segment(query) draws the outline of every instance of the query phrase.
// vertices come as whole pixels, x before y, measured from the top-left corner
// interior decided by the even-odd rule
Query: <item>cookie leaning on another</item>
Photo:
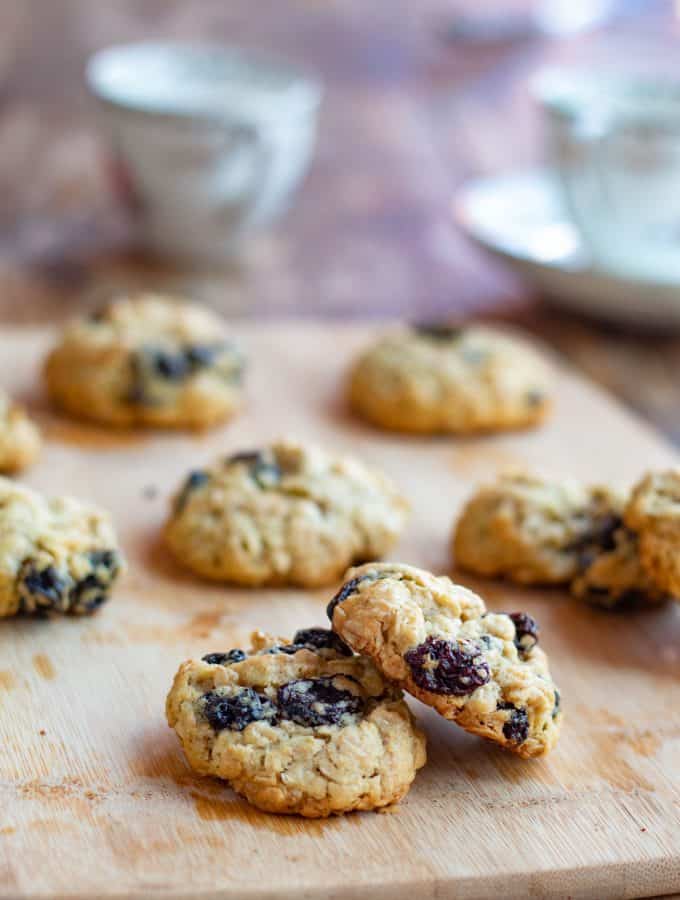
[[[527,613],[487,613],[483,600],[471,591],[449,580],[410,566],[391,563],[372,563],[347,571],[344,584],[327,607],[333,630],[355,651],[370,657],[385,678],[419,699],[467,731],[486,738],[525,758],[546,754],[557,742],[562,720],[559,692],[550,676],[546,654],[537,646],[538,626]]]
[[[397,330],[382,337],[356,360],[350,374],[348,389],[350,404],[356,413],[377,426],[387,429],[423,433],[468,433],[521,428],[538,424],[546,417],[551,407],[552,379],[550,368],[539,352],[522,339],[493,328],[478,326],[421,325]]]
[[[174,500],[172,511],[165,528],[165,541],[178,560],[203,577],[251,586],[291,584],[308,587],[334,583],[351,563],[382,556],[395,543],[405,523],[409,505],[385,477],[354,459],[333,456],[314,446],[290,441],[280,441],[260,450],[239,453],[219,460],[208,468],[191,472]]]
[[[4,392],[0,390],[0,472],[9,474],[23,469],[32,464],[40,453],[41,445],[41,439],[38,429],[20,406],[12,402]]]
[[[566,584],[576,597],[609,609],[632,605],[660,603],[668,598],[671,588],[659,578],[653,567],[644,563],[639,535],[632,527],[631,505],[622,494],[604,486],[589,486],[570,479],[548,479],[525,473],[502,474],[493,484],[481,486],[464,507],[454,530],[452,549],[456,565],[465,570],[489,577],[503,577],[522,584]]]
[[[109,597],[113,584],[123,567],[123,561],[108,514],[72,498],[47,499],[38,493],[4,478],[0,478],[0,618],[17,614],[38,615],[56,614],[85,615],[96,611]]]
[[[237,649],[182,663],[166,702],[167,723],[176,731],[191,767],[201,774],[224,778],[253,805],[268,812],[297,814],[307,817],[323,817],[355,810],[369,810],[395,803],[407,793],[417,770],[426,762],[425,741],[398,689],[387,684],[368,658],[354,656],[336,635],[323,629],[309,629],[296,633],[293,643],[255,635],[250,653]]]
[[[226,337],[224,321],[214,313],[197,305],[151,294],[141,294],[116,300],[89,317],[77,320],[68,326],[46,361],[45,376],[49,394],[55,403],[73,416],[115,426],[144,426],[190,428],[205,428],[230,418],[242,405],[243,356],[233,342]]]
[[[636,485],[624,512],[626,526],[638,535],[641,562],[647,576],[663,591],[680,601],[680,468],[661,472],[649,473]]]
[[[502,576],[523,584],[541,583],[558,584],[567,583],[581,572],[583,556],[611,543],[612,530],[620,521],[624,499],[612,491],[601,486],[589,487],[573,480],[550,480],[522,472],[502,474],[494,483],[480,486],[461,512],[455,531],[453,545],[456,564],[470,571],[487,576]]]

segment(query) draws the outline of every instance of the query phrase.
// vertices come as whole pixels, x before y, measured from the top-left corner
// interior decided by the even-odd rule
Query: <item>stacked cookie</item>
[[[637,604],[655,604],[680,594],[677,523],[680,512],[680,472],[648,474],[627,497],[609,488],[565,480],[551,480],[524,473],[503,474],[494,484],[482,486],[465,506],[454,531],[453,552],[457,566],[483,576],[502,577],[524,584],[568,584],[574,596],[611,609]]]
[[[403,699],[404,690],[469,732],[485,737],[526,758],[542,755],[556,743],[562,720],[559,693],[551,678],[545,653],[538,647],[538,627],[529,615],[488,613],[481,598],[449,580],[409,566],[392,563],[370,563],[346,572],[345,582],[327,606],[333,631],[315,628],[298,631],[291,642],[257,637],[249,654],[240,649],[210,653],[199,661],[189,660],[180,667],[166,702],[167,719],[179,736],[191,767],[200,773],[221,777],[253,804],[266,811],[315,817],[389,805],[404,797],[425,758],[425,739]]]
[[[176,730],[190,765],[199,773],[227,779],[235,790],[264,811],[318,817],[359,809],[374,809],[397,801],[406,794],[418,768],[425,764],[425,739],[403,699],[401,690],[389,684],[366,656],[354,656],[350,648],[333,633],[319,628],[296,632],[292,642],[276,641],[257,635],[250,653],[239,650],[209,654],[199,661],[189,660],[180,667],[167,700],[167,721]]]

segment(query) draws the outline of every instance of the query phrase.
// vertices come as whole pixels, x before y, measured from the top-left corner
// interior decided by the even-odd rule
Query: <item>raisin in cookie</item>
[[[117,300],[90,317],[75,321],[65,331],[59,344],[48,357],[45,373],[50,395],[57,404],[74,416],[117,426],[148,426],[201,428],[213,425],[232,416],[241,404],[242,390],[243,357],[233,343],[225,338],[223,321],[210,311],[189,303],[177,302],[157,295],[141,295]]]
[[[209,654],[200,661],[189,660],[180,667],[166,702],[167,721],[178,735],[191,767],[200,774],[221,777],[252,804],[267,812],[299,814],[308,817],[323,817],[355,810],[376,809],[399,801],[408,791],[418,768],[425,763],[425,741],[398,689],[385,682],[368,658],[355,656],[335,634],[321,629],[309,629],[296,633],[293,643],[276,641],[257,634],[250,654],[239,649]]]
[[[610,535],[600,533],[599,546],[591,546],[581,557],[581,572],[571,583],[571,591],[574,596],[592,604],[608,609],[623,609],[661,603],[668,599],[668,593],[659,587],[643,568],[639,548],[639,541],[636,534],[619,522],[613,527]]]
[[[0,472],[11,473],[18,471],[32,464],[38,456],[41,446],[41,440],[38,430],[22,408],[12,402],[4,392],[0,390]]]
[[[518,428],[538,424],[550,409],[551,380],[548,366],[538,352],[522,340],[492,329],[481,327],[416,326],[386,335],[361,355],[352,368],[349,383],[349,403],[357,413],[374,424],[387,429],[426,433],[461,433]]]
[[[664,593],[680,599],[680,469],[647,474],[634,488],[624,512],[625,524],[638,535],[640,557],[646,576]]]
[[[331,456],[319,448],[282,440],[263,450],[236,454],[220,460],[208,469],[191,472],[175,499],[165,531],[166,542],[178,560],[197,573],[208,578],[252,586],[285,584],[316,586],[336,582],[349,564],[384,555],[400,535],[407,513],[407,503],[381,474],[369,469],[356,460]]]
[[[92,613],[107,600],[114,582],[123,564],[112,525],[107,514],[71,498],[46,499],[36,492],[0,477],[0,617],[18,614],[41,615],[53,613],[83,615]]]
[[[456,565],[462,569],[486,576],[501,576],[520,583],[566,584],[590,564],[595,550],[613,548],[613,531],[620,525],[623,499],[614,492],[604,487],[589,487],[572,480],[550,480],[524,473],[513,473],[500,476],[495,483],[480,487],[464,508],[456,526],[453,539],[453,551]]]
[[[481,597],[449,580],[406,565],[372,563],[348,571],[345,583],[327,607],[333,628],[354,651],[371,657],[385,677],[471,733],[485,737],[528,759],[548,752],[557,741],[562,719],[559,694],[550,675],[546,654],[537,646],[538,626],[527,613],[488,613]]]

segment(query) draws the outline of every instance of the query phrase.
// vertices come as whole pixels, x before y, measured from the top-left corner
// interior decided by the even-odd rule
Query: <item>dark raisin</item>
[[[469,694],[489,681],[490,677],[489,667],[482,654],[481,648],[471,640],[462,640],[458,643],[431,636],[424,642],[405,654],[404,658],[411,669],[413,680],[420,688],[434,693],[461,696]]]
[[[511,706],[511,712],[502,729],[504,737],[513,744],[522,744],[529,737],[529,722],[526,709],[522,708],[515,708]]]
[[[228,465],[243,463],[250,465],[258,463],[262,458],[262,452],[258,450],[252,451],[244,451],[233,454],[225,458],[225,463]]]
[[[228,696],[218,691],[213,691],[203,696],[203,713],[215,732],[226,730],[241,731],[253,722],[262,720],[274,721],[276,717],[276,709],[273,703],[264,695],[247,686],[234,695]]]
[[[21,611],[28,614],[38,614],[50,612],[67,612],[69,604],[69,593],[73,582],[68,576],[58,572],[54,566],[49,565],[41,570],[29,560],[23,565],[18,584]]]
[[[613,612],[619,612],[630,611],[648,604],[648,597],[644,592],[638,589],[631,589],[618,594],[612,593],[611,589],[606,586],[592,584],[588,586],[583,598],[587,602],[601,609]]]
[[[88,555],[88,559],[93,567],[97,567],[102,566],[110,570],[119,568],[120,564],[120,559],[118,553],[112,550],[99,550],[97,551],[91,551]]]
[[[163,350],[148,351],[152,369],[158,375],[167,380],[182,380],[191,372],[191,366],[183,352],[175,352]]]
[[[128,389],[124,396],[125,402],[135,405],[153,405],[155,402],[149,391],[147,372],[148,365],[146,352],[142,350],[130,354],[129,358],[130,372],[130,381]]]
[[[86,557],[92,569],[90,573],[75,583],[69,595],[69,612],[78,615],[88,614],[93,612],[101,606],[108,598],[111,586],[120,571],[121,565],[121,559],[118,553],[112,550],[91,551]]]
[[[343,585],[330,601],[326,609],[327,615],[332,624],[335,609],[337,605],[345,600],[352,594],[356,592],[360,584],[368,580],[375,580],[376,576],[366,574],[351,579]]]
[[[542,405],[545,400],[545,393],[537,389],[532,389],[527,392],[525,396],[526,402],[529,407],[536,407]]]
[[[434,323],[421,322],[423,323],[414,323],[412,327],[415,332],[420,336],[438,341],[449,341],[457,339],[461,336],[463,329],[459,326],[443,323],[432,322]]]
[[[211,345],[191,345],[186,347],[184,351],[184,355],[191,370],[194,371],[211,366],[218,355],[224,350],[224,346],[220,344],[215,344]]]
[[[200,470],[194,470],[189,473],[175,501],[175,513],[180,514],[185,506],[190,494],[195,490],[209,481],[209,476],[207,472]]]
[[[236,648],[226,652],[215,652],[207,654],[201,658],[203,661],[209,664],[228,665],[242,661],[247,658],[247,654],[241,649]]]
[[[247,451],[232,455],[225,460],[227,465],[240,464],[244,464],[248,466],[250,475],[258,484],[262,488],[272,487],[276,485],[280,482],[282,475],[282,470],[276,461],[268,458],[262,451]]]
[[[588,595],[594,598],[604,597],[608,596],[610,592],[608,587],[600,585],[593,585],[588,585]]]
[[[321,677],[314,679],[303,679],[290,682],[280,687],[277,694],[278,707],[281,717],[292,720],[298,724],[311,727],[340,724],[345,717],[361,715],[364,707],[364,700],[350,691],[336,686],[332,677]]]
[[[349,656],[353,655],[352,651],[342,639],[331,630],[320,628],[310,628],[299,630],[295,633],[292,644],[310,649],[330,649],[335,651],[342,655]]]
[[[552,712],[552,719],[556,718],[560,710],[561,704],[561,696],[559,691],[555,686],[554,691],[554,704]]]
[[[279,654],[292,655],[296,653],[301,647],[295,644],[283,644],[281,645],[276,645],[265,649],[260,653],[267,655],[275,655]]]
[[[514,623],[516,632],[514,643],[521,657],[526,657],[538,642],[539,636],[539,628],[537,622],[527,613],[521,612],[508,613],[509,617]]]
[[[280,654],[293,655],[303,649],[314,651],[322,649],[331,649],[342,655],[349,656],[353,655],[352,651],[339,636],[331,631],[319,628],[298,631],[295,635],[292,643],[276,645],[259,652],[263,654]]]
[[[72,595],[73,601],[70,607],[69,611],[75,615],[86,615],[94,612],[108,600],[108,591],[104,590],[101,584],[95,576],[90,575],[78,582]]]
[[[101,323],[105,321],[109,318],[110,310],[108,304],[99,307],[89,312],[88,317],[89,321],[95,323]]]
[[[644,591],[637,589],[630,589],[622,593],[615,598],[615,605],[616,609],[630,609],[646,605],[648,601],[648,598]]]
[[[216,365],[217,359],[229,346],[225,341],[206,344],[188,344],[172,349],[150,346],[144,347],[130,356],[131,374],[131,385],[126,396],[129,403],[149,405],[155,403],[152,384],[154,378],[173,382],[182,381],[202,370]],[[230,380],[240,381],[243,367],[242,360],[235,355],[234,364],[227,374]]]
[[[616,538],[619,531],[622,527],[622,519],[617,515],[608,513],[597,517],[591,520],[585,532],[578,538],[566,547],[567,551],[578,553],[579,565],[582,571],[588,568],[593,562],[599,553],[610,552],[616,549],[617,543]],[[585,512],[580,518],[590,519]]]
[[[617,545],[616,538],[616,533],[622,526],[622,519],[618,516],[612,513],[596,518],[591,536],[591,542],[597,545],[600,550],[607,552],[615,550]]]

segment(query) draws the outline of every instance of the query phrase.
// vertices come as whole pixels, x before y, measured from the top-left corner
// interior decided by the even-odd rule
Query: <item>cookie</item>
[[[519,428],[535,425],[545,418],[551,407],[551,376],[549,367],[541,355],[526,342],[497,330],[485,327],[414,326],[385,335],[359,357],[351,371],[349,381],[349,403],[356,413],[377,426],[392,430],[426,433],[469,433]]]
[[[216,461],[209,469],[192,471],[174,499],[172,512],[165,528],[165,541],[177,559],[190,569],[206,578],[252,586],[289,584],[310,587],[336,582],[349,564],[383,556],[397,540],[405,522],[408,506],[390,482],[381,474],[352,459],[332,456],[319,448],[281,440],[262,450],[239,453]]]
[[[230,418],[241,407],[244,358],[234,343],[226,338],[223,320],[207,309],[155,295],[143,294],[117,300],[91,316],[76,321],[67,328],[46,362],[45,375],[49,393],[54,402],[73,416],[115,426],[140,426],[204,428]]]
[[[108,599],[114,583],[124,564],[109,516],[104,512],[71,498],[46,499],[37,492],[0,477],[0,618],[17,614],[38,615],[56,614],[85,615],[94,612]]]
[[[549,752],[558,739],[562,718],[560,695],[550,675],[546,654],[538,646],[538,625],[527,613],[487,613],[483,599],[464,587],[411,566],[387,563],[370,563],[346,572],[345,582],[327,608],[334,631],[355,651],[370,657],[384,677],[469,732],[488,739],[527,759]]]
[[[582,557],[582,573],[571,582],[571,592],[577,598],[607,609],[623,609],[661,603],[668,599],[668,595],[649,577],[642,564],[637,535],[621,523],[606,540],[601,540],[599,548],[593,548]]]
[[[625,524],[638,535],[640,557],[646,576],[653,581],[659,590],[675,598],[680,598],[680,469],[647,474],[634,488],[624,511]]]
[[[239,649],[209,654],[199,661],[193,659],[181,664],[166,702],[167,720],[179,737],[190,766],[200,774],[221,777],[253,805],[267,812],[297,814],[307,817],[323,817],[355,810],[371,810],[398,802],[408,791],[417,770],[426,762],[425,741],[399,691],[384,680],[368,658],[355,656],[334,634],[323,629],[307,629],[295,635],[293,643],[277,641],[256,634],[250,654]]]
[[[4,392],[0,390],[0,473],[12,473],[25,468],[33,463],[39,454],[41,447],[41,439],[38,429],[29,418],[23,408],[12,402]]]
[[[490,577],[503,577],[522,584],[566,584],[579,575],[590,562],[594,551],[613,548],[613,533],[621,523],[623,500],[615,491],[599,486],[591,487],[572,480],[552,480],[525,473],[507,473],[499,477],[495,483],[481,486],[465,506],[455,528],[452,547],[456,565],[463,570]]]

